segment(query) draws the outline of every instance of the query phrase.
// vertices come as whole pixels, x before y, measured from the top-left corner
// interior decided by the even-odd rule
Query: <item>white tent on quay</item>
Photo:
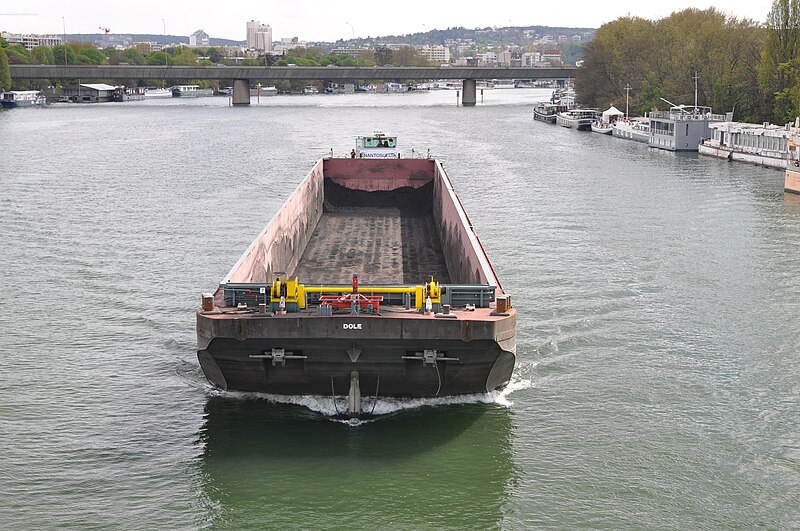
[[[612,117],[623,117],[624,113],[619,110],[616,107],[612,106],[610,108],[602,113],[602,117],[605,122],[610,122]]]

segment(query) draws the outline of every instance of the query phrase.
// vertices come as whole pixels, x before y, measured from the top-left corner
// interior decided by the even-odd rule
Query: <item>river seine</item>
[[[72,527],[142,529],[542,529],[797,529],[800,516],[800,197],[784,196],[782,172],[723,160],[659,151],[640,144],[532,121],[532,105],[550,91],[487,89],[475,108],[457,108],[455,91],[389,95],[277,96],[245,108],[229,108],[226,97],[56,107],[0,111],[0,269],[7,296],[0,323],[0,520],[5,529]],[[377,130],[398,136],[404,156],[428,152],[443,161],[498,276],[519,310],[517,367],[510,387],[501,393],[450,400],[377,401],[378,419],[352,426],[335,420],[330,396],[290,400],[217,392],[206,383],[195,356],[194,312],[202,292],[213,289],[320,156],[348,154],[356,137]]]

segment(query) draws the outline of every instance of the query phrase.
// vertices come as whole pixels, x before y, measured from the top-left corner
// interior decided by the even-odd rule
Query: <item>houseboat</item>
[[[698,148],[700,154],[719,157],[735,161],[742,161],[765,166],[785,169],[796,160],[796,152],[790,151],[790,146],[798,137],[799,129],[789,124],[783,126],[773,125],[768,123],[758,124],[735,122],[717,122],[709,125],[711,133],[710,138],[704,139]]]
[[[590,131],[592,123],[596,119],[597,113],[597,109],[568,109],[557,114],[556,119],[556,123],[564,127]]]
[[[540,121],[552,124],[556,124],[556,118],[558,113],[568,110],[567,105],[557,104],[559,103],[541,102],[536,104],[533,111],[533,116],[534,120]]]
[[[127,88],[124,86],[117,86],[112,95],[112,101],[119,102],[131,101],[144,100],[146,96],[146,87],[133,87]]]
[[[730,121],[732,114],[727,115],[713,114],[710,107],[693,105],[695,106],[678,105],[673,107],[668,111],[654,111],[649,114],[650,129],[649,146],[670,151],[698,151],[698,147],[703,139],[710,137],[710,124],[716,122]]]
[[[209,88],[200,88],[199,85],[178,85],[172,87],[171,91],[173,97],[196,97],[213,96],[213,89]]]
[[[104,103],[113,101],[114,94],[116,87],[102,83],[89,83],[65,88],[64,92],[66,97],[71,101],[77,103]]]
[[[0,105],[7,108],[37,106],[42,106],[46,104],[46,98],[42,95],[40,91],[34,90],[28,91],[9,91],[3,92],[0,98]]]
[[[612,125],[612,136],[619,138],[641,142],[647,144],[650,137],[650,126],[648,118],[639,118],[635,117],[626,119],[618,120]]]
[[[359,416],[361,393],[372,396],[419,397],[483,393],[503,387],[510,381],[515,362],[516,310],[501,285],[440,160],[398,158],[396,137],[373,135],[359,138],[351,158],[321,158],[213,292],[205,294],[196,313],[198,360],[209,383],[221,389],[290,395],[307,394],[347,397],[347,415]]]

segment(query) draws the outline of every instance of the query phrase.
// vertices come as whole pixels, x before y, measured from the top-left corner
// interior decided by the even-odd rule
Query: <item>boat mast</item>
[[[628,112],[629,108],[628,104],[629,96],[629,92],[631,89],[629,83],[626,83],[626,88],[625,86],[626,94],[626,110],[625,117],[627,120],[628,116]]]
[[[699,79],[697,71],[696,70],[693,78],[695,82],[695,94],[694,103],[695,111],[697,110],[698,98],[698,79]]]

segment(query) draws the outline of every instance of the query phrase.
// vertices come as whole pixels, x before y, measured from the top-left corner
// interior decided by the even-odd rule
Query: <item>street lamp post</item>
[[[65,66],[67,65],[67,61],[68,61],[67,57],[66,40],[65,21],[65,17],[62,16],[62,31],[63,39],[62,37],[63,42],[65,59]]]
[[[168,65],[167,55],[166,48],[166,31],[165,20],[166,19],[162,18],[163,31],[164,39],[164,43],[162,47],[162,50],[164,54],[165,58],[165,67],[169,66]]]

